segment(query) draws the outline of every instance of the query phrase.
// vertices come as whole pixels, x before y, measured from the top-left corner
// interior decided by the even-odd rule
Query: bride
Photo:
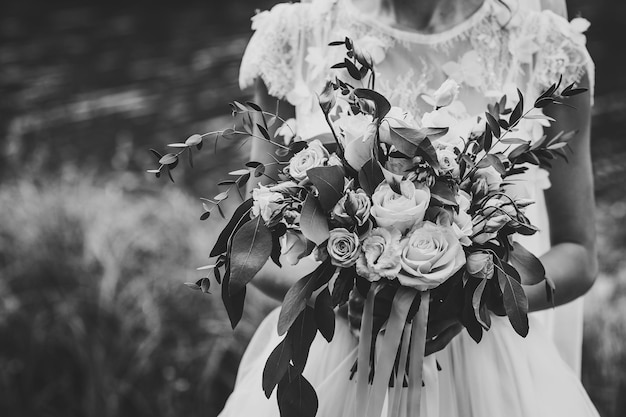
[[[266,108],[275,108],[278,97],[281,117],[297,119],[297,135],[306,138],[325,132],[324,119],[317,106],[316,95],[333,74],[329,68],[341,59],[327,43],[348,37],[372,56],[377,74],[377,90],[417,119],[433,109],[422,98],[450,77],[461,85],[460,103],[453,110],[472,117],[505,94],[513,100],[516,86],[532,99],[563,75],[564,85],[573,82],[591,89],[593,81],[593,65],[585,47],[586,20],[566,21],[564,2],[556,0],[313,0],[307,3],[281,4],[253,18],[254,33],[243,59],[240,76],[242,88],[257,82],[257,103]],[[556,283],[556,310],[547,302],[543,285],[526,287],[530,310],[530,335],[521,339],[503,317],[494,317],[492,328],[478,345],[454,322],[426,343],[430,355],[425,360],[422,416],[435,417],[598,416],[579,380],[582,321],[582,296],[592,285],[597,272],[593,215],[594,205],[590,150],[590,97],[582,94],[569,102],[576,107],[575,111],[562,106],[551,109],[550,115],[558,121],[547,127],[539,121],[530,121],[521,130],[528,140],[577,128],[569,163],[556,162],[548,177],[546,171],[529,170],[515,186],[515,192],[537,201],[528,216],[542,231],[521,243],[541,257],[547,275]],[[354,415],[354,385],[348,381],[357,343],[347,320],[339,320],[332,345],[318,336],[311,349],[305,375],[318,392],[320,417]],[[279,341],[276,310],[262,322],[242,359],[234,391],[220,416],[279,416],[276,398],[265,399],[261,387],[262,373],[267,358]],[[253,281],[265,292],[280,300],[290,286],[316,264],[307,258],[294,267],[279,268],[270,262]],[[253,145],[252,158],[264,161],[273,150],[259,140]]]

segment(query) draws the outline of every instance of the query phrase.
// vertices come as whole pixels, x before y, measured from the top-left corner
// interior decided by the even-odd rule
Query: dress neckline
[[[397,28],[384,23],[372,16],[367,15],[360,10],[353,4],[352,0],[343,0],[341,1],[349,14],[352,18],[362,23],[378,30],[398,40],[410,43],[421,44],[431,44],[444,43],[459,37],[466,33],[487,17],[491,8],[491,0],[484,0],[481,6],[477,9],[467,18],[461,22],[443,31],[435,33],[425,33]]]

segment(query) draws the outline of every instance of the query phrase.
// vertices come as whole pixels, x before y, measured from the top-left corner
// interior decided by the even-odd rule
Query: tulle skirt
[[[425,359],[420,417],[594,417],[598,414],[581,384],[576,373],[564,362],[539,318],[530,314],[530,334],[524,339],[515,333],[506,318],[493,317],[491,330],[485,333],[481,342],[477,345],[464,331],[443,350]],[[357,341],[351,333],[345,320],[337,317],[335,337],[330,344],[318,334],[312,346],[304,375],[315,387],[319,400],[318,417],[350,417],[355,415],[355,382],[348,378],[356,357]],[[264,320],[253,337],[241,361],[234,390],[220,417],[279,417],[275,391],[270,399],[265,398],[261,385],[263,369],[267,358],[281,339],[276,331],[279,308]]]

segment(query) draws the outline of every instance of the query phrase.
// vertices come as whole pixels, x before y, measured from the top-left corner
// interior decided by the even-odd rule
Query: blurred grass
[[[101,184],[78,172],[66,172],[62,177],[35,183],[27,178],[2,186],[0,194],[0,337],[0,416],[211,416],[217,414],[231,388],[239,359],[254,328],[267,311],[268,303],[260,297],[251,296],[241,328],[232,333],[218,294],[204,295],[188,289],[181,284],[202,277],[190,267],[205,265],[211,242],[211,222],[199,224],[197,202],[180,191],[169,189],[159,193],[132,193],[126,188],[133,178],[121,178]]]

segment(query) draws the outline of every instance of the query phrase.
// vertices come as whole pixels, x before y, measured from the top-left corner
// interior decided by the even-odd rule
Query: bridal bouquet
[[[252,103],[230,105],[237,121],[234,128],[191,137],[184,143],[170,144],[180,152],[158,155],[159,167],[149,172],[169,175],[183,153],[201,148],[205,138],[265,140],[277,146],[275,161],[267,164],[252,160],[220,184],[230,188],[205,202],[204,220],[235,192],[240,192],[252,177],[266,177],[267,166],[279,165],[279,177],[253,189],[251,197],[243,200],[221,232],[211,254],[215,262],[207,267],[221,285],[221,295],[233,327],[237,325],[243,312],[246,287],[267,262],[297,264],[302,257],[315,256],[320,266],[293,285],[284,298],[278,322],[278,333],[285,337],[268,358],[261,383],[268,399],[276,387],[281,416],[316,415],[317,393],[303,375],[309,350],[318,331],[331,344],[335,328],[334,309],[346,303],[351,290],[359,291],[365,299],[354,378],[357,385],[358,415],[379,416],[388,390],[391,415],[418,415],[426,334],[429,323],[450,319],[459,320],[477,343],[491,324],[491,314],[506,315],[515,331],[523,337],[528,333],[528,304],[522,285],[546,282],[548,298],[554,289],[540,261],[513,238],[517,235],[531,235],[537,231],[524,214],[531,201],[507,194],[507,184],[530,165],[548,168],[555,157],[564,157],[570,132],[533,141],[523,138],[523,122],[545,123],[551,120],[540,112],[543,107],[584,91],[571,85],[562,89],[556,82],[525,111],[523,94],[499,99],[487,108],[483,117],[462,120],[454,118],[448,108],[456,102],[460,87],[449,79],[433,94],[423,97],[434,109],[418,122],[374,90],[375,76],[371,58],[347,40],[330,44],[346,49],[346,59],[333,67],[352,79],[330,81],[318,99],[329,133],[301,141],[294,125]],[[188,286],[208,292],[210,280],[207,276]],[[269,134],[274,125],[282,126],[276,132],[286,140],[279,142]],[[434,120],[446,113],[447,127]],[[370,88],[354,88],[357,82]]]

